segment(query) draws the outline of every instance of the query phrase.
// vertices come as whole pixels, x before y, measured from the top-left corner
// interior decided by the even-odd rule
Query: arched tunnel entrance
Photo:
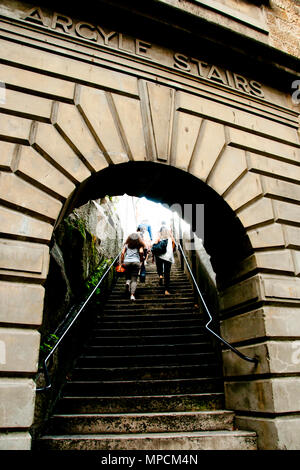
[[[146,162],[129,162],[124,164],[109,167],[94,175],[88,179],[69,201],[57,223],[55,233],[59,228],[60,223],[75,209],[79,208],[91,200],[97,200],[106,196],[118,196],[126,194],[136,197],[145,197],[155,202],[163,203],[170,207],[181,208],[181,214],[185,220],[189,224],[194,235],[202,239],[206,251],[210,258],[213,269],[216,274],[216,288],[208,290],[205,294],[205,300],[211,311],[215,329],[219,331],[219,318],[218,289],[222,290],[227,288],[231,283],[240,263],[252,253],[250,243],[239,220],[227,204],[217,193],[195,177],[183,171],[162,164]],[[219,361],[220,371],[222,368],[221,344],[216,344],[215,337],[212,341],[214,349]],[[201,279],[202,273],[193,272],[198,280],[200,288],[207,283],[207,279]],[[84,330],[82,334],[82,341],[86,340],[88,333]],[[52,283],[52,291],[56,292],[56,285]],[[197,271],[197,264],[191,268]],[[47,286],[46,282],[46,304],[47,302]],[[201,205],[201,212],[197,210]],[[54,276],[50,269],[50,276]],[[53,403],[57,398],[53,396]],[[196,220],[199,215],[201,220]],[[197,301],[194,296],[195,306]],[[82,345],[77,349],[80,351]],[[43,318],[46,323],[47,318]],[[189,254],[193,257],[193,253]]]
[[[64,215],[68,214],[76,207],[80,206],[89,200],[103,197],[107,194],[112,196],[126,194],[139,197],[146,197],[152,200],[164,203],[171,207],[176,205],[181,207],[182,213],[187,222],[191,224],[191,230],[197,235],[202,238],[205,249],[210,256],[212,265],[217,277],[217,284],[222,289],[226,287],[230,281],[230,273],[234,273],[239,263],[252,254],[251,244],[240,221],[234,212],[224,200],[211,188],[200,180],[189,173],[167,165],[149,162],[129,162],[122,164],[110,166],[86,180],[65,209]],[[200,223],[197,219],[197,205],[202,205],[204,218],[202,217]],[[184,205],[188,206],[189,210],[184,211]]]

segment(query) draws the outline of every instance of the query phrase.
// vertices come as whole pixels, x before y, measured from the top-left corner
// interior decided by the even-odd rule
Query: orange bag
[[[116,272],[120,274],[124,273],[126,269],[125,268],[123,265],[119,264],[116,268]]]

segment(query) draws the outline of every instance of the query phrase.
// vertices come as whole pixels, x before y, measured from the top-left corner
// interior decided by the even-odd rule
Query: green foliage
[[[86,287],[88,291],[91,291],[97,285],[104,273],[111,261],[110,259],[104,259],[95,270],[86,282]],[[95,292],[96,295],[100,293],[102,289],[98,288],[97,288]]]
[[[41,345],[40,347],[40,351],[46,354],[48,354],[53,348],[58,340],[59,339],[57,335],[53,334],[49,334],[46,339]]]
[[[86,238],[86,233],[87,229],[86,228],[85,223],[82,219],[77,216],[75,217],[77,218],[72,218],[71,220],[67,218],[64,221],[66,225],[67,233],[68,231],[69,236],[71,236],[72,232],[75,228],[76,231],[76,228],[85,240]]]

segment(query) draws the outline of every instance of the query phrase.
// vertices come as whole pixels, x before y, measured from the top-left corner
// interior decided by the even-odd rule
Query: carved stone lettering
[[[26,20],[45,26],[47,26],[47,23],[45,18],[42,12],[41,8],[35,7],[30,10],[29,11],[24,18]]]
[[[116,31],[111,31],[108,33],[106,33],[98,24],[97,29],[99,32],[104,41],[105,46],[106,45],[109,45],[109,41],[118,34],[117,33]]]
[[[95,41],[97,41],[98,37],[98,35],[94,26],[88,23],[80,22],[75,25],[75,30],[78,36],[83,37],[83,38]]]
[[[147,42],[136,39],[136,54],[141,55],[147,55],[148,57],[148,48],[149,50],[151,48],[151,44]]]
[[[157,53],[157,46],[141,39],[130,37],[114,30],[105,29],[99,25],[75,20],[69,17],[56,12],[47,17],[40,7],[34,7],[27,12],[23,19],[34,23],[38,26],[49,27],[57,32],[92,42],[111,49],[118,50],[157,62],[161,64],[174,69],[178,72],[187,73],[193,76],[212,82],[216,85],[228,87],[242,93],[257,97],[264,98],[264,93],[262,89],[262,85],[258,82],[247,78],[241,75],[222,68],[214,64],[210,64],[196,57],[189,57],[182,53],[166,50],[165,56],[161,54]]]
[[[70,33],[70,30],[73,25],[73,21],[68,17],[55,12],[53,15],[51,27],[53,29],[62,28],[63,31],[68,34]]]

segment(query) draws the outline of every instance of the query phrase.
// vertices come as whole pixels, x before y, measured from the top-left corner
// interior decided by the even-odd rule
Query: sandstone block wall
[[[298,390],[299,363],[300,262],[299,175],[300,150],[299,133],[299,107],[294,105],[290,94],[262,84],[264,96],[247,93],[243,90],[206,80],[169,66],[170,53],[163,48],[156,49],[158,60],[100,45],[96,47],[84,39],[48,29],[40,24],[26,23],[20,17],[18,8],[25,9],[25,4],[15,4],[12,11],[7,1],[1,20],[1,58],[0,81],[5,84],[0,106],[0,212],[1,220],[0,253],[1,324],[0,363],[1,382],[0,441],[1,448],[30,448],[29,430],[34,418],[35,384],[33,380],[37,371],[39,328],[43,320],[43,303],[50,259],[49,248],[55,224],[62,219],[70,201],[80,191],[87,180],[109,166],[129,162],[150,162],[175,168],[196,178],[218,194],[241,222],[252,246],[252,254],[221,273],[223,283],[220,289],[222,316],[221,328],[227,340],[261,359],[257,367],[236,361],[235,357],[224,350],[224,366],[227,406],[237,411],[240,425],[258,430],[260,448],[300,448],[299,435],[290,431],[300,424],[299,402],[294,392]],[[22,344],[23,356],[18,353]]]

